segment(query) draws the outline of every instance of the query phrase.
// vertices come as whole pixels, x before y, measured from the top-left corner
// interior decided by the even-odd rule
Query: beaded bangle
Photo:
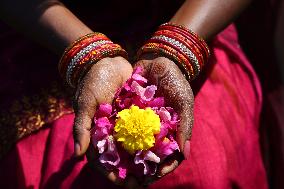
[[[199,60],[198,61],[199,64],[197,65],[195,65],[199,67],[199,69],[198,67],[199,73],[203,65],[202,64],[204,61],[201,51],[192,41],[187,38],[183,36],[178,33],[174,33],[170,31],[166,30],[160,30],[156,32],[155,31],[155,35],[163,35],[167,37],[175,39],[177,41],[183,41],[184,45],[197,57],[195,58]]]
[[[159,36],[154,36],[148,41],[151,42],[161,42],[165,44],[170,47],[174,48],[177,52],[181,53],[189,62],[186,64],[192,64],[192,66],[194,69],[194,75],[198,75],[200,71],[200,62],[193,52],[183,44],[173,38],[168,37],[164,35],[157,35]]]
[[[194,72],[192,67],[191,64],[189,64],[187,59],[181,54],[178,51],[171,47],[165,45],[161,43],[147,43],[139,50],[137,56],[140,57],[144,54],[148,53],[152,53],[162,55],[168,58],[173,60],[175,62],[179,62],[179,64],[177,64],[180,68],[181,70],[185,71],[185,76],[188,80],[192,80],[192,77],[194,77]]]
[[[80,38],[75,41],[70,45],[65,50],[60,60],[60,64],[58,66],[60,73],[65,73],[66,71],[66,70],[64,71],[62,70],[70,60],[80,49],[88,45],[94,41],[96,39],[101,39],[110,40],[103,34],[99,33],[95,32],[96,33],[91,33],[84,36]],[[95,35],[97,37],[94,39]]]
[[[75,87],[84,74],[88,71],[92,64],[93,64],[104,58],[109,57],[121,56],[127,59],[127,54],[125,50],[124,50],[117,44],[115,44],[103,34],[99,33],[92,33],[84,36],[73,42],[64,52],[60,60],[58,67],[61,75],[71,87]]]
[[[197,34],[190,30],[182,26],[170,23],[166,23],[161,25],[151,38],[147,41],[145,45],[140,48],[137,55],[139,60],[143,54],[149,53],[153,53],[162,55],[174,61],[181,69],[189,81],[193,80],[201,71],[208,59],[210,55],[209,47],[204,40],[200,38]]]
[[[208,46],[206,42],[194,32],[191,30],[181,25],[176,24],[172,23],[165,23],[160,26],[160,28],[162,28],[168,26],[172,28],[176,28],[175,29],[180,31],[183,32],[189,36],[189,38],[194,38],[197,43],[197,45],[201,45],[204,51],[205,51],[205,55],[206,55],[208,59],[210,55],[210,51]]]

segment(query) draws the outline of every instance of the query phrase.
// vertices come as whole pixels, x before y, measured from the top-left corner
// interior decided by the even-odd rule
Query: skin
[[[44,0],[32,0],[28,1],[16,0],[2,0],[0,3],[0,18],[9,24],[57,54],[60,55],[68,45],[78,38],[84,35],[93,32],[83,23],[71,12],[58,1]],[[114,58],[104,58],[92,67],[79,84],[74,99],[75,120],[74,127],[74,153],[77,157],[84,155],[89,146],[91,122],[97,106],[101,103],[111,102],[114,96],[114,93],[131,74],[133,68],[128,61],[121,57]],[[143,67],[145,71],[144,74],[154,84],[158,85],[158,92],[164,95],[170,106],[172,106],[180,113],[181,121],[178,131],[177,139],[182,153],[188,154],[190,147],[190,138],[193,119],[193,97],[190,85],[185,79],[175,63],[166,58],[149,55],[135,64]],[[174,23],[183,25],[189,28],[206,40],[210,40],[213,37],[235,19],[238,14],[250,3],[250,0],[187,0],[177,12],[170,21]],[[174,156],[168,162],[164,162],[159,168],[158,173],[159,177],[163,176],[174,170],[178,165],[180,161],[180,156]],[[123,184],[117,178],[115,173],[101,171],[112,181],[119,184]],[[124,184],[128,188],[137,188],[137,183],[135,179],[130,177]],[[149,178],[146,185],[157,178]],[[97,164],[98,169],[102,170]]]

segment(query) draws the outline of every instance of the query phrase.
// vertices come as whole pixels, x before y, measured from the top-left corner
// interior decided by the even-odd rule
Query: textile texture
[[[197,188],[226,189],[230,188],[253,189],[267,189],[266,177],[260,152],[258,131],[259,117],[262,101],[261,89],[257,77],[238,44],[235,28],[232,24],[220,34],[216,38],[212,44],[212,56],[207,70],[200,76],[200,80],[193,84],[195,95],[194,124],[191,143],[191,151],[186,155],[187,159],[173,172],[150,186],[150,188]],[[51,122],[43,125],[43,129],[19,141],[3,159],[0,163],[0,188],[119,188],[109,182],[102,176],[88,165],[86,159],[76,160],[72,158],[73,150],[73,141],[72,130],[74,114],[67,114]]]

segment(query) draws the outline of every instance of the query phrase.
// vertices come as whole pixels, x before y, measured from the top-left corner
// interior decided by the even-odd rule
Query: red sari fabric
[[[260,109],[262,103],[261,88],[257,77],[248,61],[239,46],[235,28],[231,25],[216,37],[212,45],[213,49],[213,54],[210,61],[211,69],[206,71],[200,78],[207,77],[196,91],[194,112],[195,118],[190,153],[186,155],[187,159],[172,173],[164,177],[150,186],[150,188],[161,188],[165,189],[176,188],[194,188],[227,189],[231,188],[252,189],[267,189],[267,182],[260,151],[258,130]],[[0,188],[119,188],[108,181],[88,165],[86,159],[76,160],[72,158],[73,146],[72,128],[74,115],[70,114],[64,116],[49,124],[39,131],[20,141],[13,149],[0,163]]]

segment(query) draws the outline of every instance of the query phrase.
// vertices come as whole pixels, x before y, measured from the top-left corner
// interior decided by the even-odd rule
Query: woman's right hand
[[[90,132],[91,126],[95,112],[98,106],[103,103],[112,103],[114,96],[116,92],[131,75],[133,70],[131,64],[125,59],[121,57],[116,57],[112,58],[105,58],[94,64],[88,72],[79,83],[76,92],[74,100],[75,119],[74,124],[73,132],[74,136],[74,154],[78,157],[84,155],[87,150],[89,146],[90,140]],[[115,174],[103,171],[105,176],[107,176],[111,181],[116,182],[117,178]]]

